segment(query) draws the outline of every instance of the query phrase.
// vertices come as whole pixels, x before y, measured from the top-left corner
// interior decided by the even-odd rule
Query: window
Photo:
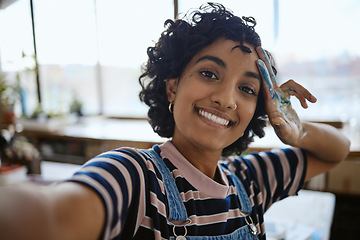
[[[154,44],[163,29],[163,24],[166,19],[173,18],[173,0],[160,0],[146,1],[142,0],[125,2],[114,0],[103,1],[85,0],[72,1],[68,0],[33,0],[37,54],[41,91],[42,107],[45,113],[55,115],[68,113],[70,105],[75,101],[80,101],[83,106],[82,112],[87,115],[101,113],[109,116],[146,117],[146,108],[138,99],[138,93],[140,89],[138,78],[141,72],[141,66],[147,61],[146,52],[147,47]],[[29,49],[29,56],[33,55],[31,20],[29,0],[20,0],[1,11],[2,23],[0,27],[5,36],[0,46],[1,65],[4,72],[15,73],[23,70],[21,66],[14,67],[9,63],[19,63],[21,58],[21,52]],[[33,101],[27,93],[26,105],[32,104],[28,108],[28,115],[35,111],[37,105],[36,88],[32,91]],[[20,33],[28,33],[28,46],[24,46],[24,38]],[[18,24],[5,24],[10,22]]]
[[[311,90],[318,99],[317,104],[311,104],[310,110],[303,110],[296,104],[298,113],[305,118],[319,120],[352,121],[360,121],[360,77],[359,73],[360,59],[360,47],[358,43],[360,39],[360,32],[357,25],[360,21],[360,2],[355,0],[346,0],[342,1],[330,0],[312,1],[308,0],[302,1],[287,1],[281,0],[279,4],[279,31],[278,36],[270,50],[274,52],[280,73],[278,78],[282,81],[293,78]]]
[[[53,0],[49,1],[34,0],[34,13],[36,40],[43,108],[47,112],[59,113],[68,112],[69,107],[74,100],[82,101],[84,114],[96,114],[101,113],[108,116],[141,117],[146,116],[146,107],[138,101],[139,86],[138,82],[141,66],[147,61],[146,48],[154,44],[163,30],[163,24],[166,19],[173,18],[174,6],[172,0],[139,0],[126,2],[113,0]],[[302,84],[318,97],[318,103],[310,105],[310,110],[303,110],[294,100],[294,106],[302,118],[314,120],[335,120],[360,122],[360,80],[359,73],[360,58],[359,31],[356,24],[360,22],[360,2],[355,0],[321,0],[317,1],[303,0],[272,0],[237,1],[225,0],[220,2],[240,16],[254,16],[257,21],[256,31],[260,34],[264,47],[274,54],[277,64],[279,81],[283,82],[291,78]],[[1,66],[3,71],[10,72],[22,71],[25,65],[34,65],[30,58],[33,54],[31,31],[31,20],[28,0],[19,1],[0,11],[1,17],[0,27],[1,33],[0,46]],[[26,80],[21,80],[27,94],[28,111],[32,112],[36,105],[36,89],[33,74],[27,73]],[[180,17],[189,9],[198,7],[205,1],[197,0],[178,0]],[[27,56],[23,59],[22,52]]]
[[[27,108],[23,111],[34,111],[38,102],[36,80],[36,76],[33,70],[35,67],[34,52],[31,21],[30,6],[28,1],[17,1],[5,9],[0,9],[0,73],[3,72],[9,85],[17,85],[17,79],[19,79],[21,87],[25,90],[27,102]],[[16,106],[17,115],[21,116],[22,111],[20,106]]]
[[[97,1],[97,9],[99,45],[99,57],[101,68],[102,91],[103,103],[103,114],[110,116],[141,117],[146,117],[147,108],[139,100],[138,95],[141,88],[138,82],[138,78],[141,73],[141,67],[147,60],[146,52],[148,47],[154,45],[164,28],[164,21],[169,18],[173,18],[173,4],[172,0],[131,1],[123,2],[125,1]]]
[[[57,114],[67,113],[72,102],[77,101],[83,102],[83,111],[87,114],[95,114],[99,112],[99,95],[97,89],[96,67],[97,61],[97,40],[94,0],[81,0],[73,1],[69,0],[53,1],[34,0],[34,13],[37,53],[42,94],[42,106],[45,112]]]
[[[318,103],[309,105],[309,110],[304,110],[295,100],[293,105],[301,117],[306,119],[324,121],[350,121],[360,123],[360,44],[360,33],[358,25],[360,21],[360,2],[355,0],[334,1],[322,0],[317,1],[305,0],[298,1],[276,0],[270,1],[266,0],[240,1],[223,0],[221,2],[239,16],[254,16],[257,22],[256,30],[262,39],[263,46],[273,54],[277,63],[278,79],[281,84],[289,79],[293,79],[305,86],[318,98]],[[201,0],[179,1],[179,13],[184,13],[191,8],[196,8],[202,4]]]

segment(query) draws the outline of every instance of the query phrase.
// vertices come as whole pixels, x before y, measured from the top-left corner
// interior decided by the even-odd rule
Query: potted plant
[[[15,117],[14,109],[15,105],[16,102],[19,97],[17,84],[10,84],[7,80],[5,76],[1,71],[0,74],[0,123],[3,124],[10,124],[14,123]]]

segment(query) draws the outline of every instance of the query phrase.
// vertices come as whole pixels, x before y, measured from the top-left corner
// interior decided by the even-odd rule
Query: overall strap
[[[252,210],[248,195],[247,194],[243,185],[240,180],[235,174],[231,172],[230,178],[232,179],[237,190],[239,199],[241,204],[241,211],[245,212],[245,213],[249,214],[253,211]],[[222,165],[220,165],[223,170],[227,169]]]
[[[154,160],[162,176],[163,182],[165,188],[169,206],[169,214],[168,219],[169,221],[176,220],[181,220],[185,221],[188,219],[187,216],[186,210],[181,198],[180,194],[175,183],[175,180],[171,175],[170,171],[158,154],[156,153],[154,149],[148,149],[146,150],[141,150],[144,152],[148,155],[150,156],[150,158]]]

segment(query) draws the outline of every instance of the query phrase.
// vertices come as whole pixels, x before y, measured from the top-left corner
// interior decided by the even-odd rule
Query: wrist
[[[296,146],[305,150],[322,160],[328,162],[337,162],[343,160],[347,155],[349,151],[349,140],[337,129],[331,126],[326,124],[306,122],[302,122],[301,125],[303,129],[303,135],[299,139]]]

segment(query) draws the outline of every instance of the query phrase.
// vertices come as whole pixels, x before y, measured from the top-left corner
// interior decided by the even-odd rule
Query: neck
[[[179,152],[194,166],[200,171],[210,178],[215,180],[217,165],[220,158],[221,154],[222,151],[214,151],[201,148],[191,145],[185,145],[187,146],[177,143],[176,141],[172,140],[172,142]]]

